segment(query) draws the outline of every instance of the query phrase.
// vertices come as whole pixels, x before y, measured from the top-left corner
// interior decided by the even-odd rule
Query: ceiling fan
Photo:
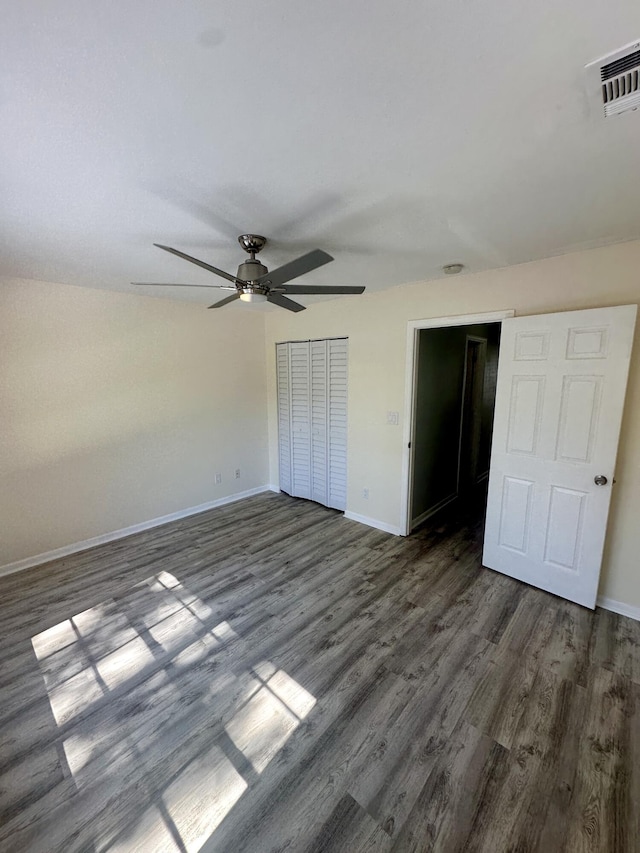
[[[314,250],[270,272],[255,256],[263,249],[268,240],[263,236],[251,234],[243,234],[238,237],[239,243],[251,257],[240,264],[235,276],[171,247],[159,244],[154,245],[203,268],[229,281],[229,285],[158,284],[147,282],[132,282],[137,286],[200,287],[213,287],[233,291],[231,295],[207,307],[218,308],[238,299],[247,302],[261,302],[265,301],[294,312],[305,310],[305,306],[286,297],[291,294],[361,294],[365,291],[365,286],[334,286],[322,287],[299,285],[284,286],[288,282],[333,260],[332,256],[319,249]]]

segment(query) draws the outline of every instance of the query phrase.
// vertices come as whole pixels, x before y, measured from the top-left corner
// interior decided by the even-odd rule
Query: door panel
[[[502,547],[523,554],[527,552],[529,537],[529,525],[531,513],[531,505],[534,483],[531,481],[505,476],[503,484],[501,517],[500,521],[499,542]]]
[[[327,343],[328,377],[328,479],[329,485],[327,502],[329,506],[342,510],[346,510],[347,452],[347,404],[348,382],[348,339],[329,339]]]
[[[546,564],[566,568],[576,571],[586,501],[588,497],[587,493],[552,485],[551,490],[544,553],[544,560]]]
[[[595,605],[636,313],[636,305],[504,320],[502,331],[483,561],[486,566],[590,607]],[[597,486],[593,478],[601,473],[607,477],[606,485]]]
[[[292,467],[292,495],[305,498],[311,498],[311,436],[310,413],[310,366],[308,342],[289,344],[290,352],[291,419]]]
[[[327,454],[328,450],[327,433],[327,342],[323,340],[310,341],[311,367],[311,428],[312,472],[312,492],[311,496],[313,500],[326,505],[328,501],[327,478]]]
[[[537,454],[545,386],[545,376],[521,376],[515,375],[512,379],[510,408],[509,410],[507,447],[509,452],[533,456]]]
[[[276,344],[277,386],[278,408],[278,439],[279,461],[279,473],[280,489],[290,494],[292,490],[291,454],[290,407],[290,384],[289,351],[288,344]]]

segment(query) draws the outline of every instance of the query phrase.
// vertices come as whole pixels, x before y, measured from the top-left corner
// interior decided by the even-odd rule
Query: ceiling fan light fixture
[[[240,300],[246,302],[267,302],[267,296],[265,293],[253,292],[244,292],[240,294]]]

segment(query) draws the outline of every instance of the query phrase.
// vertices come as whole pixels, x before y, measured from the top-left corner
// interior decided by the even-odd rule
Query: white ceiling
[[[265,234],[271,241],[260,258],[271,268],[317,246],[335,255],[335,262],[299,281],[306,284],[366,284],[369,290],[440,276],[442,264],[460,260],[472,271],[512,264],[590,246],[640,237],[640,111],[605,120],[589,102],[583,65],[640,37],[640,4],[624,0],[484,0],[395,0],[326,0],[322,2],[202,0],[89,3],[84,0],[4,2],[0,42],[0,274],[132,292],[130,280],[217,283],[211,275],[151,246],[154,241],[169,244],[232,272],[245,255],[234,240],[243,231]],[[156,289],[157,295],[211,302],[208,289]]]

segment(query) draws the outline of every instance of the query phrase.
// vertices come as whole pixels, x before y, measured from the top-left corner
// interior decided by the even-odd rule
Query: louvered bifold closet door
[[[290,386],[290,398],[291,462],[292,480],[290,495],[311,499],[311,440],[310,417],[310,363],[308,342],[295,342],[289,344]]]
[[[290,380],[289,357],[289,345],[285,344],[276,344],[278,416],[279,481],[281,489],[291,495],[292,485],[291,458],[291,440],[290,419],[291,415],[290,402]]]
[[[278,397],[278,410],[280,489],[293,496],[307,498],[340,510],[346,509],[347,434],[347,338],[276,344]]]
[[[311,477],[312,499],[324,505],[328,505],[328,422],[327,377],[327,341],[323,340],[310,341],[311,377]]]
[[[347,450],[347,397],[348,339],[331,339],[326,341],[327,353],[328,461],[328,498],[326,502],[329,507],[346,510]]]

